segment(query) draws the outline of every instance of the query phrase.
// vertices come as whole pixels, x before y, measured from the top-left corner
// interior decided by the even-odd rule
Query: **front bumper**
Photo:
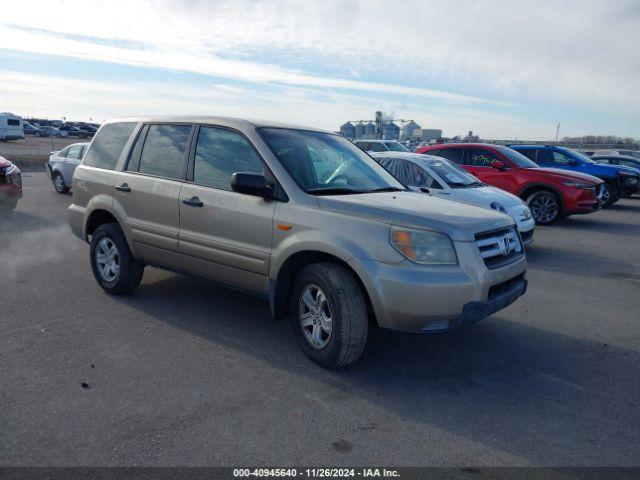
[[[386,264],[367,259],[355,258],[349,261],[349,265],[354,269],[364,284],[380,327],[411,332],[425,332],[449,330],[465,324],[476,322],[512,303],[526,290],[526,259],[523,255],[508,265],[491,269],[487,268],[475,242],[455,242],[459,264],[455,266],[430,266],[418,265],[407,260],[397,264]],[[519,280],[524,287],[515,288],[506,293],[500,290],[505,284]]]

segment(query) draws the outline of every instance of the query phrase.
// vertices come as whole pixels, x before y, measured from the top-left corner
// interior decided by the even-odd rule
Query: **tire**
[[[63,176],[59,173],[55,172],[52,176],[53,185],[56,192],[60,194],[64,194],[69,192],[69,187],[66,186]]]
[[[546,190],[541,190],[529,196],[526,201],[537,224],[542,225],[550,224],[557,220],[562,215],[560,202],[558,196],[553,192]]]
[[[17,208],[18,200],[15,198],[10,198],[3,202],[0,202],[0,212],[12,214],[15,209]]]
[[[343,267],[334,263],[315,263],[307,266],[299,272],[294,281],[290,301],[290,318],[300,348],[313,361],[324,368],[337,368],[355,362],[363,352],[367,341],[368,325],[368,318],[364,294],[360,286],[350,271]],[[309,324],[303,327],[303,322]],[[314,344],[314,340],[320,340]]]
[[[144,266],[133,257],[123,233],[117,223],[102,224],[96,229],[91,238],[90,257],[92,270],[98,284],[109,294],[125,294],[134,290],[139,284],[143,276]]]
[[[619,192],[617,188],[610,184],[605,182],[603,191],[602,196],[603,201],[602,204],[602,208],[606,208],[618,201],[620,197]]]

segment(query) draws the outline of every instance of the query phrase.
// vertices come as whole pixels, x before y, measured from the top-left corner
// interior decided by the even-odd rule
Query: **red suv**
[[[0,156],[0,212],[5,211],[11,211],[15,209],[18,201],[22,196],[22,180],[21,173],[17,166]]]
[[[425,153],[442,157],[462,166],[485,183],[505,190],[520,197],[527,202],[537,223],[548,224],[560,217],[566,217],[572,214],[581,214],[590,213],[600,208],[603,181],[590,175],[551,168],[542,168],[523,155],[507,147],[487,144],[458,143],[460,144],[441,144],[416,148],[416,153]]]

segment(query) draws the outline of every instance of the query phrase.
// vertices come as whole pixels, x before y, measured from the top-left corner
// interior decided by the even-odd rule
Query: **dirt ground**
[[[5,142],[0,142],[0,155],[15,163],[22,169],[31,170],[44,168],[44,163],[48,158],[51,152],[59,150],[70,144],[79,142],[88,141],[85,139],[72,138],[36,137],[29,136],[22,140],[17,140]]]

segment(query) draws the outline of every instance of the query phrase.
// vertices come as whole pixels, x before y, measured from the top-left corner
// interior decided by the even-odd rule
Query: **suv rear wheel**
[[[550,191],[542,190],[534,193],[527,198],[527,203],[537,224],[545,225],[551,223],[557,219],[561,214],[560,203],[556,194]]]
[[[10,198],[3,202],[0,202],[0,212],[4,212],[11,213],[16,209],[18,203],[17,199],[14,198]]]
[[[294,281],[290,303],[290,315],[295,334],[301,349],[312,360],[325,368],[334,368],[346,365],[355,361],[361,356],[367,340],[368,320],[365,298],[361,288],[351,272],[339,265],[332,263],[315,263],[303,268]]]
[[[144,266],[133,257],[122,231],[116,223],[108,223],[98,227],[92,235],[90,253],[93,273],[100,286],[107,292],[113,294],[129,293],[139,285],[143,275]]]

